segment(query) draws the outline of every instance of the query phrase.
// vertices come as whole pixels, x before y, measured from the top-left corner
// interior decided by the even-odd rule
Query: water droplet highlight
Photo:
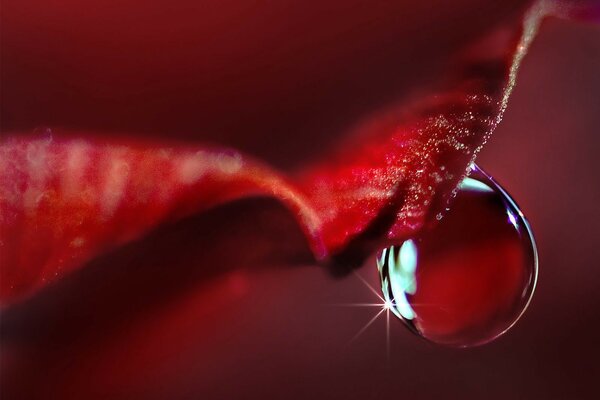
[[[468,347],[486,343],[505,333],[520,317],[527,307],[534,291],[537,277],[537,250],[529,224],[516,204],[503,189],[475,165],[469,177],[463,180],[451,209],[434,227],[400,244],[383,250],[377,261],[384,297],[392,312],[403,321],[410,330],[435,343],[460,347]]]

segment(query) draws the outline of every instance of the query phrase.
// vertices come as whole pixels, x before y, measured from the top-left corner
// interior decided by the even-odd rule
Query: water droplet
[[[537,252],[530,227],[517,205],[504,190],[479,168],[475,165],[470,176],[463,180],[451,209],[437,225],[415,237],[400,244],[383,250],[377,261],[384,297],[392,312],[397,316],[414,332],[430,341],[446,345],[461,347],[475,346],[491,341],[506,332],[520,317],[526,309],[534,291],[537,275]]]

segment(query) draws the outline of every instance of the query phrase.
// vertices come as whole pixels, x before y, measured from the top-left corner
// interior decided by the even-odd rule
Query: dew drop
[[[413,238],[383,250],[379,256],[377,262],[384,297],[391,310],[413,332],[435,343],[459,347],[475,346],[489,342],[506,332],[523,314],[534,292],[537,276],[537,251],[530,227],[517,205],[503,189],[475,165],[469,177],[463,180],[451,209],[437,225]]]

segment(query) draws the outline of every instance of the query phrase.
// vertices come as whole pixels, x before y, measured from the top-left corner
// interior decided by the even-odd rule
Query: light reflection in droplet
[[[509,329],[521,316],[528,304],[534,291],[537,274],[537,251],[529,225],[516,204],[505,191],[475,165],[470,176],[463,180],[451,209],[435,227],[400,244],[383,250],[377,260],[385,302],[391,305],[389,309],[414,332],[433,342],[461,347],[477,345],[491,341]]]

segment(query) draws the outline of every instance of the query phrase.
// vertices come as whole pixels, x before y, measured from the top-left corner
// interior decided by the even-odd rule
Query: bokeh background
[[[542,28],[523,66],[505,118],[477,162],[516,198],[531,222],[541,254],[538,289],[528,312],[510,333],[491,344],[460,351],[433,345],[412,335],[397,321],[391,321],[391,349],[386,351],[385,318],[377,319],[360,337],[350,341],[374,315],[374,309],[338,307],[334,304],[377,301],[374,294],[353,274],[337,279],[312,261],[294,220],[276,202],[261,199],[236,202],[159,230],[145,239],[97,259],[85,269],[23,304],[2,311],[2,398],[297,399],[459,398],[464,399],[596,399],[600,372],[600,246],[600,172],[597,161],[600,150],[600,26],[550,19]],[[468,40],[521,12],[521,2],[435,2],[414,5],[400,2],[322,1],[318,6],[287,2],[266,2],[255,5],[235,1],[205,2],[80,2],[4,1],[2,5],[2,133],[25,131],[44,126],[218,142],[241,148],[285,169],[293,169],[335,145],[357,118],[396,100],[443,75],[445,58]],[[376,267],[371,261],[356,272],[377,288]]]

